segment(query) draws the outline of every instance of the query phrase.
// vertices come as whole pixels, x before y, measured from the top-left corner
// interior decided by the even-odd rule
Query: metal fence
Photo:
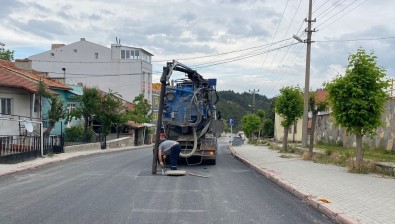
[[[63,135],[49,135],[51,136],[44,137],[44,154],[53,153],[63,153],[64,151],[64,139]]]
[[[34,157],[40,156],[41,148],[40,136],[0,136],[0,163],[7,163],[19,161]]]
[[[41,156],[41,141],[40,136],[11,136],[0,136],[0,163],[15,163],[23,161],[28,159],[35,158]],[[43,139],[43,150],[44,154],[53,153],[59,153],[64,152],[63,149],[64,145],[63,140],[63,136],[60,135],[56,136],[48,136]]]

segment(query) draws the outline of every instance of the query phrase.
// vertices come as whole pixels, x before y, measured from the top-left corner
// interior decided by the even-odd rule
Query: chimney
[[[85,38],[80,38],[80,41],[85,41]]]
[[[65,46],[65,44],[52,44],[51,46],[51,50],[52,50]]]

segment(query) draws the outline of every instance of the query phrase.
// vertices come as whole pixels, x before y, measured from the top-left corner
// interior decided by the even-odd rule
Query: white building
[[[18,68],[43,72],[47,72],[49,77],[58,79],[67,84],[73,84],[82,83],[87,86],[92,87],[96,87],[103,91],[107,92],[111,90],[114,92],[119,93],[124,100],[132,102],[137,95],[144,93],[145,97],[151,104],[152,98],[152,91],[151,87],[152,81],[152,69],[151,58],[153,55],[144,49],[124,46],[119,43],[113,44],[109,48],[84,40],[86,39],[82,37],[80,41],[68,45],[60,44],[52,44],[52,49],[48,51],[31,56],[27,60],[17,60],[17,64]]]

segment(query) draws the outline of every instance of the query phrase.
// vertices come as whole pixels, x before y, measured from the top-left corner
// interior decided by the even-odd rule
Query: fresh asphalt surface
[[[227,138],[221,138],[217,158],[217,166],[208,165],[188,166],[184,163],[179,165],[179,169],[207,176],[206,178],[187,175],[178,177],[162,176],[158,166],[158,175],[151,175],[152,148],[138,149],[79,158],[44,166],[36,169],[0,177],[0,223],[140,223],[268,223],[334,223],[314,209],[280,187],[276,185],[231,156],[227,148]]]

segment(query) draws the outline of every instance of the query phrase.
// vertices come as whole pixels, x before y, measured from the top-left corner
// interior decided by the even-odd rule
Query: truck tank
[[[164,136],[168,139],[174,140],[179,142],[181,146],[181,150],[180,157],[187,158],[192,157],[196,157],[200,158],[200,163],[204,160],[212,164],[216,164],[217,143],[217,139],[222,131],[222,121],[218,119],[215,105],[219,99],[216,90],[216,79],[205,79],[198,73],[194,70],[176,61],[168,62],[164,70],[161,80],[162,84],[166,83],[165,91],[163,96],[162,128]],[[174,80],[170,83],[169,80],[174,71],[185,73],[185,78]]]

